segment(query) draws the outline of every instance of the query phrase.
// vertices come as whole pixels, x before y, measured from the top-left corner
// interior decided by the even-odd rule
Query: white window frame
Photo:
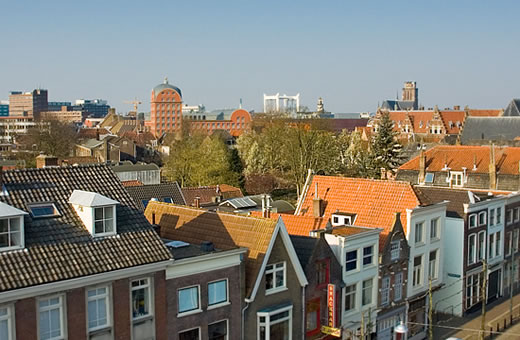
[[[208,340],[209,338],[209,326],[225,321],[226,323],[226,335],[225,340],[228,340],[229,338],[230,329],[229,328],[229,319],[223,319],[221,320],[217,320],[219,321],[212,322],[208,324]]]
[[[495,257],[497,257],[501,255],[501,245],[502,237],[501,232],[500,230],[495,233]]]
[[[373,304],[374,300],[373,297],[374,285],[374,281],[373,277],[362,281],[362,286],[361,303],[362,307],[364,307]],[[369,300],[366,304],[364,300],[365,297],[369,299]],[[368,295],[364,292],[368,290],[369,290],[369,294]],[[365,286],[365,283],[369,283],[369,285]]]
[[[94,207],[92,208],[93,218],[93,227],[92,231],[94,236],[105,236],[112,235],[116,234],[116,209],[115,205],[110,205],[106,206]],[[106,221],[110,219],[106,218],[105,217],[105,209],[108,208],[112,208],[112,231],[106,231]],[[103,223],[103,228],[104,232],[100,233],[96,233],[96,222],[100,221],[104,222]],[[96,210],[98,209],[102,209],[103,214],[103,218],[101,219],[96,219]]]
[[[265,340],[270,340],[270,326],[283,322],[288,321],[289,323],[288,332],[289,330],[288,340],[292,340],[292,315],[293,305],[285,307],[273,311],[265,312],[257,312],[257,339],[262,339],[260,335],[260,329],[262,326],[265,327]],[[279,319],[272,323],[270,322],[270,318],[273,316],[284,312],[288,312],[288,316]],[[263,323],[261,320],[262,316],[264,319]]]
[[[67,335],[66,332],[66,328],[65,321],[66,323],[65,312],[65,294],[56,294],[58,295],[47,296],[37,299],[38,314],[37,318],[38,322],[38,339],[41,340],[45,339],[48,340],[58,340],[65,339]],[[41,329],[40,318],[41,320],[40,314],[43,312],[49,312],[57,308],[59,309],[60,319],[60,331],[61,335],[56,337],[46,338],[41,338]],[[50,306],[40,307],[40,302],[47,300],[49,301],[54,298],[58,298],[59,300],[58,304]]]
[[[519,240],[519,229],[514,229],[513,232],[513,249],[514,253],[517,253],[519,249],[519,244],[518,246]]]
[[[438,278],[438,268],[439,252],[436,248],[435,250],[430,251],[429,256],[429,277],[433,280],[437,280]],[[435,260],[433,262],[432,259],[432,252],[435,256]],[[433,269],[432,267],[433,265]]]
[[[359,270],[358,261],[358,251],[357,249],[355,250],[347,250],[345,253],[345,271],[347,272],[351,272]],[[355,259],[351,260],[347,260],[347,254],[350,253],[355,253],[356,255]],[[347,264],[351,264],[349,263],[355,263],[355,268],[351,269],[349,269],[347,268]]]
[[[506,249],[504,249],[505,253],[505,256],[510,256],[512,252],[513,240],[513,233],[512,231],[508,231],[506,234],[507,238],[507,243],[505,242],[504,244]]]
[[[273,275],[273,287],[268,289],[266,288],[266,295],[267,295],[279,292],[288,289],[286,288],[287,282],[286,283],[287,277],[286,273],[287,267],[286,261],[276,263],[268,264],[266,267],[264,275],[265,276],[266,284],[267,286],[267,276],[269,275]],[[283,274],[283,284],[280,286],[276,286],[276,273],[281,271]],[[283,266],[279,267],[280,263]]]
[[[480,261],[486,258],[486,246],[487,242],[486,231],[479,231],[477,235],[477,259]],[[482,234],[482,241],[483,239],[482,245],[480,242],[481,236]]]
[[[419,222],[415,223],[415,231],[414,229],[415,234],[414,241],[415,239],[415,244],[424,244],[424,221]],[[418,234],[418,229],[421,232],[419,233]],[[419,236],[421,237],[418,237]]]
[[[349,298],[353,295],[352,302],[353,300],[353,304],[352,308],[348,309],[349,310],[345,309],[345,313],[349,313],[356,310],[357,303],[356,298],[357,300],[357,283],[353,283],[355,284],[347,285],[345,288],[345,293],[344,297],[345,307],[346,308],[347,305],[346,302],[348,296]],[[353,287],[353,290],[349,291],[346,289],[350,287]]]
[[[489,209],[489,224],[490,226],[494,226],[495,224],[495,209]]]
[[[485,211],[480,211],[482,212],[478,213],[478,225],[481,226],[486,224],[487,220],[487,215]],[[480,221],[482,220],[483,222]],[[484,217],[481,217],[482,216]]]
[[[513,213],[514,218],[514,222],[516,222],[520,221],[520,207],[515,207]]]
[[[392,261],[397,260],[400,258],[400,240],[396,240],[391,242],[390,251],[391,255],[391,259]]]
[[[8,226],[8,231],[5,233],[1,233],[3,234],[7,234],[8,239],[10,244],[11,242],[12,237],[11,235],[15,233],[19,233],[19,244],[17,245],[12,245],[6,246],[4,247],[0,246],[0,251],[7,251],[16,249],[20,249],[24,248],[24,221],[23,216],[12,216],[14,217],[10,217],[2,218],[2,220],[7,220]],[[13,232],[11,230],[11,220],[13,220],[14,219],[18,219],[19,221],[19,231]]]
[[[464,173],[459,171],[451,171],[449,181],[452,187],[463,187],[464,181]],[[460,184],[459,182],[460,180]]]
[[[509,225],[513,223],[513,209],[506,209],[506,224]]]
[[[208,282],[207,286],[208,296],[208,310],[211,309],[217,308],[229,304],[229,283],[227,278],[223,279],[215,280],[214,281]],[[210,304],[210,284],[220,283],[218,282],[225,282],[226,297],[225,301],[219,302],[212,304]]]
[[[177,335],[178,335],[179,338],[180,336],[180,334],[183,333],[197,329],[198,329],[198,339],[200,340],[201,338],[201,327],[192,327],[194,328],[185,329],[181,331],[179,331]]]
[[[478,226],[478,215],[476,214],[470,214],[468,220],[468,224],[469,228],[473,228]]]
[[[394,301],[398,301],[402,299],[403,276],[403,272],[398,272],[400,273],[396,273],[394,279]]]
[[[85,289],[86,303],[87,328],[88,332],[92,332],[101,329],[103,329],[111,327],[111,307],[110,303],[112,299],[111,298],[111,289],[110,285],[101,285],[97,286],[88,287]],[[90,328],[89,326],[89,322],[88,303],[91,301],[97,301],[103,299],[105,299],[107,321],[105,325],[98,326]],[[88,297],[88,292],[91,291],[100,289],[105,287],[105,293]]]
[[[478,237],[477,233],[473,233],[473,234],[468,235],[468,264],[470,265],[476,263],[477,256],[478,250],[477,251],[478,243]],[[473,243],[473,248],[472,246]]]
[[[381,283],[381,305],[387,305],[390,301],[390,276],[386,276],[382,278]]]
[[[131,316],[131,320],[134,321],[154,316],[153,310],[152,299],[153,301],[152,279],[149,277],[141,277],[134,279],[130,280],[130,303],[131,311],[130,309]],[[148,289],[148,314],[134,317],[133,312],[133,299],[132,295],[133,291],[139,290],[140,289]],[[131,283],[140,281],[145,279],[146,283],[133,287]]]
[[[502,209],[501,207],[497,207],[496,210],[496,224],[501,224],[502,222]]]
[[[198,313],[202,311],[201,304],[201,292],[200,285],[190,285],[192,286],[187,286],[177,289],[177,316],[179,317],[193,314]],[[196,308],[184,311],[180,311],[180,295],[181,291],[190,289],[190,290],[195,288],[197,291],[197,304]]]
[[[422,255],[418,255],[413,258],[413,264],[412,281],[412,285],[414,288],[422,285],[423,281],[422,277],[423,257]],[[420,259],[420,265],[418,266],[415,265],[415,261],[416,257]]]
[[[495,233],[492,233],[488,235],[488,258],[491,259],[495,257]]]
[[[374,263],[373,259],[374,255],[374,246],[372,245],[370,246],[363,247],[363,256],[362,261],[363,267],[365,267],[372,266]],[[370,249],[370,254],[368,255],[365,254],[365,249]],[[365,259],[370,259],[370,262],[365,264]]]
[[[5,309],[7,314],[0,316],[0,322],[6,321],[7,325],[7,336],[8,336],[6,340],[14,340],[15,338],[14,310],[14,306],[12,305],[2,305],[1,304],[0,309]]]

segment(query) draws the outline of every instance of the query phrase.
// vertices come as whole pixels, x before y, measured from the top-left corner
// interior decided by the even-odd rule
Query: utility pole
[[[432,288],[432,279],[430,275],[429,282],[429,310],[428,314],[429,334],[429,340],[433,340],[433,307]]]
[[[512,325],[513,319],[513,281],[515,276],[514,275],[514,267],[515,253],[513,249],[511,249],[512,255],[510,269],[510,275],[509,279],[510,287],[510,307],[509,305],[510,313],[510,322]],[[512,245],[511,248],[513,248]]]
[[[362,311],[361,314],[361,328],[360,326],[361,338],[363,340],[365,340],[365,336],[364,323],[364,311]]]
[[[485,259],[483,261],[483,279],[481,288],[482,306],[481,325],[481,329],[479,338],[480,340],[484,340],[485,338],[485,326],[486,308],[487,292],[486,294],[487,286],[487,263]]]

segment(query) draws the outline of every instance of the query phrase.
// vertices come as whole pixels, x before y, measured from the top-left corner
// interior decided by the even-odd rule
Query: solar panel
[[[243,208],[256,207],[257,204],[251,199],[247,197],[242,197],[244,198],[239,198],[229,199],[227,202],[236,208],[239,209]]]

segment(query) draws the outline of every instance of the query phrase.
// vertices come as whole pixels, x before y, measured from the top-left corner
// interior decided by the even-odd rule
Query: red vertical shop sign
[[[327,299],[328,319],[328,326],[331,327],[335,327],[335,285],[333,284],[328,284],[327,295]]]

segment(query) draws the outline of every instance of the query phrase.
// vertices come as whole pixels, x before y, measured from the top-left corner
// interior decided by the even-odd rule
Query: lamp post
[[[408,330],[407,326],[402,322],[404,321],[400,321],[400,322],[394,329],[394,333],[396,334],[395,339],[396,340],[404,340],[406,339],[406,335],[408,331]]]

